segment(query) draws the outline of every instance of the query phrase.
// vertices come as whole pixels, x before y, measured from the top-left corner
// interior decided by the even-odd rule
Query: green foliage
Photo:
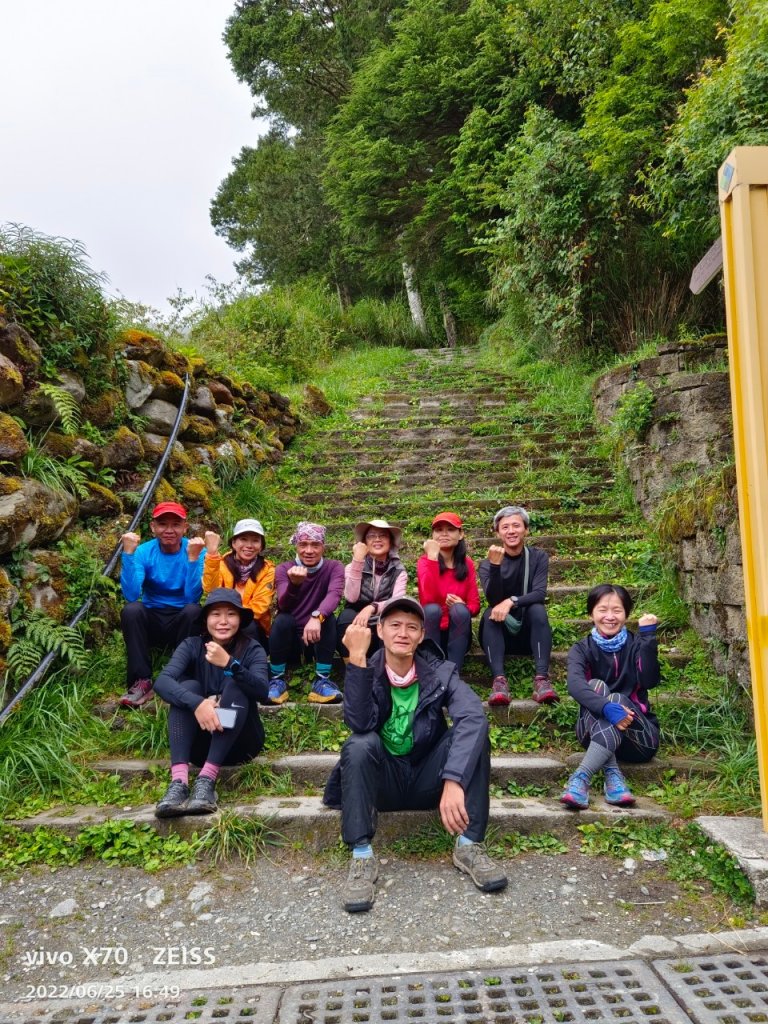
[[[66,582],[66,592],[65,615],[72,616],[88,598],[96,595],[106,598],[117,598],[120,593],[119,582],[113,578],[102,575],[104,560],[98,551],[94,549],[92,541],[84,535],[78,534],[58,543],[58,550],[62,556],[61,572]]]
[[[142,867],[146,872],[193,862],[197,849],[197,843],[185,840],[175,833],[162,836],[151,825],[141,825],[125,820],[109,820],[87,827],[73,837],[54,829],[39,827],[30,832],[7,825],[0,825],[0,873],[16,872],[31,864],[45,864],[53,868],[73,865],[87,858],[97,859],[114,865]]]
[[[343,722],[325,717],[310,706],[298,704],[292,707],[281,709],[279,713],[271,716],[266,728],[265,752],[300,753],[307,750],[338,752],[350,731]],[[289,684],[291,689],[296,688],[296,681],[292,680]]]
[[[43,382],[38,385],[38,390],[52,401],[64,434],[69,435],[74,435],[78,433],[81,413],[79,404],[74,396],[63,388],[47,382]]]
[[[33,611],[25,610],[24,614],[13,618],[14,638],[7,654],[8,669],[13,679],[18,682],[23,681],[37,666],[44,656],[50,652],[55,652],[64,663],[73,668],[83,668],[87,658],[81,631],[57,622],[41,611]]]
[[[269,855],[269,853],[285,844],[285,837],[273,828],[268,821],[253,817],[244,817],[231,810],[224,809],[212,826],[201,835],[195,851],[197,855],[205,859],[210,859],[216,864],[223,860],[229,861],[237,857],[248,867],[256,858]]]
[[[0,229],[0,308],[4,307],[7,316],[23,325],[43,349],[43,369],[52,377],[63,367],[82,370],[87,367],[87,355],[108,346],[114,334],[115,322],[102,294],[105,277],[91,270],[82,242],[38,234],[24,226],[10,224]]]
[[[645,849],[666,851],[669,875],[674,880],[693,886],[705,879],[709,881],[714,891],[725,894],[735,902],[744,904],[754,901],[754,893],[751,884],[738,866],[736,859],[720,846],[710,841],[696,825],[688,825],[679,830],[663,825],[650,825],[642,823],[629,823],[614,826],[598,822],[577,827],[582,834],[581,851],[592,855],[605,854],[616,857],[639,856]]]
[[[645,382],[641,381],[629,388],[623,393],[617,404],[617,411],[611,425],[614,432],[620,438],[627,434],[636,440],[640,440],[645,436],[653,421],[653,410],[655,402],[655,394]]]
[[[531,853],[555,855],[563,854],[568,852],[568,846],[558,837],[551,833],[544,832],[532,834],[525,834],[513,832],[492,839],[488,844],[488,850],[491,856],[508,859],[522,854]]]
[[[89,473],[93,468],[92,463],[74,454],[65,460],[53,456],[37,445],[34,439],[30,437],[28,450],[19,463],[20,472],[24,478],[37,480],[52,490],[62,491],[82,500],[88,496],[87,482],[89,478]]]

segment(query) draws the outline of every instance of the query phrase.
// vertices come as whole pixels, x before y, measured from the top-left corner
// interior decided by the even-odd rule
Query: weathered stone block
[[[24,391],[24,383],[22,374],[18,367],[8,358],[0,353],[0,408],[7,408],[15,406],[21,401]]]
[[[28,332],[20,325],[14,322],[9,323],[0,318],[0,353],[18,366],[30,368],[36,371],[42,360],[42,351],[40,347]]]
[[[45,543],[57,539],[73,520],[77,512],[78,503],[72,495],[50,489],[34,479],[28,479],[16,490],[0,497],[0,553],[6,552],[21,544],[34,542]]]
[[[138,414],[147,420],[149,429],[151,432],[165,436],[170,436],[179,409],[171,403],[156,399],[150,399],[137,410]],[[183,430],[186,422],[186,416],[181,425]]]
[[[17,462],[29,451],[29,444],[19,424],[10,416],[5,413],[0,413],[0,459],[12,462]]]
[[[127,406],[131,410],[138,409],[151,397],[154,386],[154,375],[152,367],[148,363],[138,360],[126,360],[125,364],[127,372],[127,378],[125,386],[125,398]]]

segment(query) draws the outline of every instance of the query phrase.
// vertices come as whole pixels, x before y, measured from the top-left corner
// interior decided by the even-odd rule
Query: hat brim
[[[251,624],[254,620],[254,613],[250,608],[244,607],[240,607],[228,601],[221,600],[217,600],[203,606],[203,613],[207,627],[207,619],[212,609],[220,605],[227,605],[237,611],[240,617],[240,628],[243,628]]]
[[[393,547],[398,548],[402,537],[402,529],[398,527],[388,525],[384,527],[369,521],[357,523],[354,529],[354,536],[355,542],[365,542],[365,534],[369,528],[380,529],[386,529],[390,534],[392,538]]]

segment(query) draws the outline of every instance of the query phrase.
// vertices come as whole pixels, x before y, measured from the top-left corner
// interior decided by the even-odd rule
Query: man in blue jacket
[[[127,603],[121,611],[121,627],[126,647],[128,691],[120,698],[120,704],[126,707],[139,708],[152,698],[151,648],[175,648],[183,639],[200,633],[202,582],[204,539],[197,537],[186,540],[187,514],[183,506],[175,502],[162,502],[154,507],[150,529],[154,539],[143,543],[138,533],[125,533],[122,538],[121,588]]]
[[[342,810],[342,838],[353,850],[343,907],[350,912],[368,911],[374,904],[378,865],[371,846],[378,811],[439,808],[442,823],[450,834],[457,836],[452,861],[459,870],[468,874],[484,893],[503,889],[508,881],[503,871],[487,854],[483,845],[489,812],[490,749],[487,720],[480,699],[460,678],[456,666],[444,659],[435,645],[425,640],[423,608],[413,597],[392,598],[382,609],[377,629],[383,648],[366,659],[371,636],[369,627],[350,625],[344,635],[349,654],[344,691],[344,720],[353,732],[343,746],[340,759],[325,788],[324,803]],[[453,722],[447,727],[444,710]]]

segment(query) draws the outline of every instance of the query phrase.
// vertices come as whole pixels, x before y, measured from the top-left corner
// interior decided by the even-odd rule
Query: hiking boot
[[[217,808],[217,799],[215,789],[215,780],[208,777],[198,776],[195,782],[186,810],[186,814],[206,814],[215,812]]]
[[[580,810],[589,808],[589,786],[590,780],[585,772],[578,770],[572,774],[567,783],[564,791],[559,801],[571,809]]]
[[[510,698],[508,682],[505,676],[499,675],[494,678],[492,682],[491,692],[487,703],[491,706],[508,706],[510,703]]]
[[[454,845],[452,857],[453,863],[460,871],[469,875],[477,888],[484,892],[491,892],[504,889],[507,885],[508,880],[502,868],[487,855],[485,844],[472,842],[460,845]]]
[[[637,801],[631,792],[621,771],[617,768],[609,768],[604,770],[604,795],[606,802],[612,805],[625,806],[633,806]]]
[[[375,856],[364,858],[351,858],[344,897],[344,909],[351,913],[364,912],[370,910],[375,900],[375,892],[374,885],[378,877],[378,862]]]
[[[154,695],[152,679],[137,679],[124,695],[119,698],[119,704],[124,707],[133,708],[139,708],[151,700]]]
[[[287,701],[289,696],[286,683],[284,677],[276,676],[270,682],[268,694],[268,700],[271,705],[279,705]]]
[[[155,816],[159,818],[169,818],[183,815],[187,813],[187,803],[189,796],[189,785],[179,780],[172,780],[164,795],[155,807]]]
[[[318,675],[315,680],[308,696],[309,702],[320,703],[340,703],[342,699],[341,691],[330,680],[327,676]]]
[[[559,696],[552,686],[548,676],[542,675],[537,675],[534,677],[532,699],[538,703],[555,703],[559,701]]]

